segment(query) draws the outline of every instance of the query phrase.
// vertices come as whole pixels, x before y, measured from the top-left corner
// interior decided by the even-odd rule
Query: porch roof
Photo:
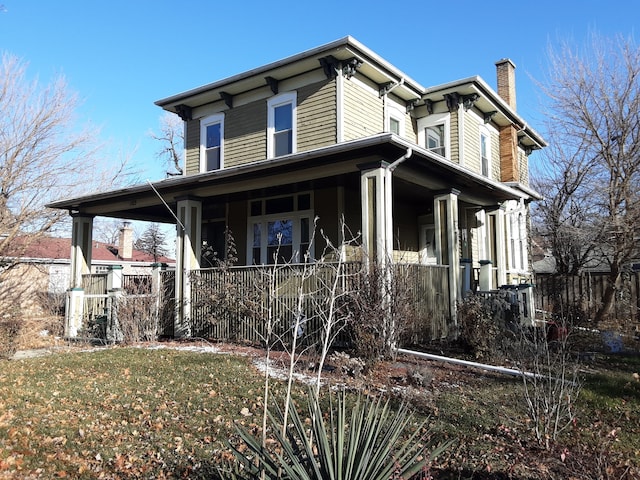
[[[364,164],[376,162],[387,165],[404,156],[410,150],[411,156],[395,169],[394,176],[417,189],[424,188],[434,191],[458,190],[461,200],[484,206],[492,206],[509,199],[534,198],[528,191],[488,179],[448,160],[390,133],[385,133],[313,150],[255,162],[236,167],[194,175],[175,177],[153,182],[52,202],[46,207],[67,210],[72,214],[79,214],[168,223],[175,223],[174,216],[178,200],[185,197],[220,198],[263,191],[272,187],[307,182],[314,182],[359,172]]]

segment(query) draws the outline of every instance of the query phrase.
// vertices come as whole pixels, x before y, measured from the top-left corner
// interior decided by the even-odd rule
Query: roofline
[[[359,51],[359,53],[381,66],[390,73],[402,80],[417,92],[420,93],[424,91],[424,87],[407,75],[351,36],[346,36],[339,39],[262,66],[207,84],[155,101],[154,104],[163,108],[170,105],[184,100],[190,97],[251,77],[261,75],[269,71],[328,51],[351,47]]]
[[[357,149],[386,144],[392,144],[403,150],[411,149],[415,152],[462,176],[487,185],[513,198],[522,198],[522,193],[516,189],[478,174],[450,161],[441,158],[432,152],[421,147],[392,133],[381,133],[375,135],[332,145],[308,151],[288,155],[271,159],[254,161],[237,167],[192,175],[185,175],[153,182],[149,181],[145,184],[141,184],[105,192],[100,192],[79,197],[70,198],[50,203],[45,206],[51,208],[73,210],[75,204],[98,201],[119,196],[123,197],[134,194],[142,194],[151,193],[155,190],[161,192],[167,188],[186,186],[194,183],[205,182],[212,177],[218,179],[226,177],[233,177],[266,169],[276,166],[281,166],[303,162],[306,159],[311,159],[326,155],[334,155],[348,152]]]
[[[474,76],[465,78],[426,88],[423,95],[428,95],[439,91],[451,89],[469,84],[476,84],[482,90],[484,95],[501,108],[504,114],[533,140],[537,143],[539,147],[546,147],[547,143],[542,136],[525,121],[492,87],[488,85],[482,77],[476,75]]]

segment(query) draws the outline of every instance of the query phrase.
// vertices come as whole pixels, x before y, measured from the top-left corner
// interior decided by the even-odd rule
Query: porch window
[[[224,127],[224,114],[215,114],[201,120],[201,164],[200,171],[204,172],[216,170],[223,168],[223,149]]]
[[[284,155],[295,153],[296,149],[296,92],[290,92],[274,97],[268,101],[267,151],[267,158],[273,158]]]
[[[252,247],[249,254],[248,263],[253,264],[273,264],[276,260],[278,264],[303,262],[311,244],[312,213],[310,209],[311,201],[309,193],[251,201],[250,206],[249,230],[250,234],[249,243]]]
[[[417,124],[418,130],[418,141],[419,145],[446,158],[449,158],[450,152],[450,113],[444,113],[442,114],[435,114],[419,119]]]

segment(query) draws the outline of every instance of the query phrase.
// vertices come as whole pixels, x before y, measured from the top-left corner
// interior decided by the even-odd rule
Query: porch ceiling
[[[71,213],[167,223],[176,223],[173,216],[179,199],[187,197],[195,197],[213,199],[249,198],[269,195],[273,189],[286,185],[302,184],[309,189],[328,182],[339,182],[344,175],[360,172],[359,165],[374,162],[392,163],[406,153],[410,147],[414,153],[396,169],[393,175],[418,194],[420,189],[428,189],[432,191],[459,190],[461,200],[481,205],[493,205],[507,199],[515,199],[521,196],[517,191],[498,182],[492,182],[447,161],[392,134],[381,134],[362,139],[228,169],[189,176],[177,177],[50,203],[47,207],[67,210]]]

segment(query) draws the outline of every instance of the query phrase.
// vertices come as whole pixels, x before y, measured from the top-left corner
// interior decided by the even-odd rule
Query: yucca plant
[[[369,480],[408,479],[423,469],[434,458],[448,447],[449,443],[435,447],[426,438],[426,419],[418,421],[406,403],[394,410],[386,400],[359,395],[350,408],[344,392],[330,395],[329,412],[323,412],[319,400],[313,392],[309,392],[309,423],[302,417],[292,401],[290,408],[290,421],[286,429],[282,429],[283,411],[277,406],[270,410],[269,415],[273,438],[270,448],[263,448],[261,441],[242,428],[238,427],[238,432],[246,448],[231,447],[242,468],[231,468],[221,472],[221,477],[229,479],[241,479],[354,480]]]

